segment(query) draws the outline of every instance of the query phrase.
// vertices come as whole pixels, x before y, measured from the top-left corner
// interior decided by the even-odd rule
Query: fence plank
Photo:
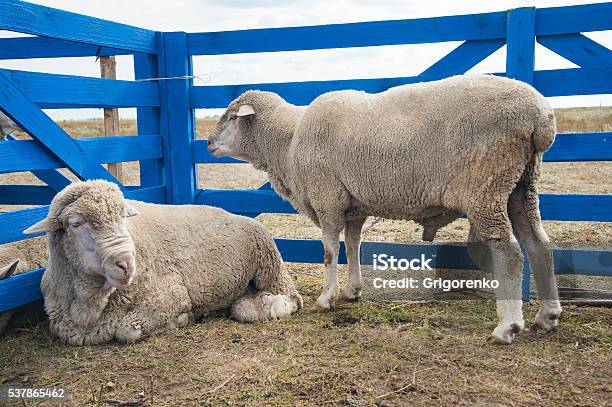
[[[549,35],[612,30],[612,3],[608,2],[607,3],[580,5],[564,7],[540,8],[536,10],[536,35]]]
[[[31,171],[33,175],[45,183],[56,192],[58,192],[71,183],[71,179],[59,171],[55,169],[45,169],[43,170],[35,170]],[[5,137],[7,141],[17,141],[16,136],[8,135]],[[18,158],[23,157],[23,151],[19,151]],[[43,152],[44,158],[49,157],[49,155]],[[2,151],[0,149],[0,154]]]
[[[4,213],[0,213],[0,244],[10,243],[10,242],[27,239],[35,236],[32,235],[25,235],[21,232],[35,223],[45,218],[48,212],[48,206],[42,206],[40,207],[32,208],[16,211]]]
[[[116,183],[117,181],[100,165],[92,162],[86,151],[62,129],[33,103],[30,99],[21,92],[8,76],[0,71],[0,105],[6,114],[23,129],[47,148],[56,156],[63,161],[70,170],[81,179],[105,179]],[[18,142],[6,143],[13,144]]]
[[[545,96],[549,97],[558,96],[590,95],[601,94],[608,94],[612,93],[612,69],[604,67],[594,69],[587,68],[575,69],[561,69],[553,70],[535,71],[533,86]]]
[[[131,161],[142,159],[154,159],[162,157],[162,140],[160,135],[149,135],[136,137],[129,136],[90,138],[76,139],[79,148],[86,152],[92,163],[107,163]],[[48,153],[46,149],[34,140],[18,140],[9,142],[0,142],[0,156],[4,158],[0,162],[0,173],[17,171],[46,170],[66,167],[64,163],[56,157]]]
[[[490,40],[478,40],[466,41],[452,51],[441,59],[425,70],[419,75],[429,79],[434,78],[442,78],[465,73],[487,57],[502,47],[505,43],[505,39],[492,39]]]
[[[612,161],[612,132],[603,132],[601,133],[585,133],[557,134],[555,141],[549,150],[543,155],[543,161],[548,162],[590,161]]]
[[[602,66],[612,66],[612,51],[600,44],[581,34],[564,34],[566,35],[542,36],[537,37],[537,42],[541,44],[547,48],[577,65],[584,67],[598,68]]]
[[[561,220],[607,222],[612,222],[612,195],[565,194],[540,194],[540,206],[543,219],[548,220]],[[220,207],[234,213],[296,213],[292,206],[273,191],[259,190],[207,190],[200,190],[196,198],[196,203]]]
[[[44,58],[69,57],[103,56],[118,55],[129,55],[133,52],[114,48],[102,47],[94,45],[43,37],[18,37],[0,39],[0,60]]]
[[[0,29],[35,35],[79,42],[139,52],[156,53],[155,32],[140,28],[52,8],[17,0],[0,0]]]
[[[432,268],[459,269],[473,270],[478,269],[469,256],[465,245],[459,244],[407,244],[376,242],[362,242],[362,249],[360,255],[360,264],[365,265],[372,265],[372,254],[385,253],[400,258],[415,258],[424,255],[431,260]],[[576,274],[598,276],[612,276],[612,259],[609,252],[596,250],[562,249],[554,249],[555,274]],[[39,269],[29,272],[20,274],[0,281],[0,313],[42,298],[40,290],[40,282],[44,269]],[[277,238],[275,242],[285,262],[310,263],[323,263],[323,247],[320,240],[285,239]],[[340,242],[340,251],[338,262],[343,265],[347,262],[344,242]]]
[[[190,90],[193,83],[192,79],[161,80],[160,86],[164,91],[165,97],[161,99],[166,102],[162,112],[162,134],[166,133],[165,141],[169,144],[169,155],[166,159],[170,165],[166,169],[165,179],[173,178],[168,192],[171,194],[168,201],[174,204],[190,204],[194,202],[197,185],[197,172],[191,156],[191,143],[196,138],[195,125],[195,116],[190,104]],[[161,43],[163,47],[163,58],[160,58],[158,70],[163,77],[189,77],[192,73],[192,62],[187,50],[187,43],[186,34],[181,32],[161,33]]]
[[[256,89],[278,93],[290,103],[302,106],[307,105],[318,96],[326,92],[349,89],[360,90],[370,93],[379,93],[392,87],[415,83],[426,82],[441,79],[436,77],[417,76],[413,77],[380,78],[339,80],[248,84],[205,86],[193,86],[191,92],[191,103],[193,108],[226,108],[230,102],[248,90]],[[604,67],[596,69],[563,69],[534,71],[533,86],[545,96],[558,96],[604,94],[612,93],[612,70]],[[505,76],[505,73],[493,73],[498,76]]]
[[[405,20],[396,20],[283,28],[272,28],[215,32],[194,33],[188,34],[189,50],[190,55],[209,55],[288,51],[407,44],[505,38],[505,12],[488,13]]]
[[[0,204],[7,205],[48,205],[58,191],[47,186],[35,185],[0,185]],[[154,203],[165,203],[165,186],[157,186],[144,188],[140,186],[125,186],[130,199],[139,200]]]
[[[74,76],[0,69],[0,73],[10,78],[26,96],[43,108],[70,108],[93,107],[122,107],[159,106],[159,89],[155,84]]]

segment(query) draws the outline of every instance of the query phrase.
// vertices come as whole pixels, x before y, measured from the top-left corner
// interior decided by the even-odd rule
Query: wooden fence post
[[[164,150],[168,153],[164,161],[164,169],[168,202],[175,204],[194,204],[197,186],[197,168],[193,161],[191,147],[196,135],[194,110],[191,108],[190,89],[193,83],[192,74],[192,59],[188,52],[187,35],[183,32],[160,33],[158,44],[158,74],[165,79],[160,80],[161,122],[161,131],[165,145]]]
[[[104,128],[105,136],[115,136],[119,135],[119,116],[117,108],[104,108]],[[101,77],[103,78],[116,80],[116,63],[115,56],[99,56],[100,63]],[[120,163],[108,163],[108,171],[121,183],[123,183],[122,164]]]
[[[507,77],[523,81],[533,85],[535,56],[535,27],[536,9],[532,7],[530,8],[520,8],[507,11],[507,49],[506,72]],[[522,299],[529,302],[530,296],[530,287],[531,271],[527,256],[525,256],[523,270]],[[526,254],[524,248],[522,254]]]

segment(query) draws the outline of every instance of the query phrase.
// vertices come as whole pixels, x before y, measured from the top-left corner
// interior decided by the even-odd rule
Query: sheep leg
[[[499,323],[487,341],[492,343],[507,344],[511,343],[516,333],[524,329],[521,294],[522,272],[523,257],[518,242],[512,233],[508,216],[505,211],[492,211],[482,214],[469,216],[471,227],[471,241],[468,245],[468,249],[473,259],[483,271],[492,273],[494,278],[499,283],[495,291],[497,299],[496,304]]]
[[[324,256],[325,278],[324,288],[322,294],[317,298],[316,306],[323,309],[329,309],[334,307],[337,294],[338,280],[337,273],[337,269],[339,249],[339,240],[340,230],[327,224],[322,224],[322,237],[324,249]]]
[[[533,188],[519,185],[511,194],[508,204],[508,209],[511,221],[519,238],[526,248],[529,262],[534,275],[540,308],[535,318],[532,330],[542,329],[549,331],[557,327],[561,309],[558,295],[556,279],[554,273],[552,249],[548,236],[544,230],[541,222],[538,204],[537,191]]]
[[[342,297],[348,300],[355,300],[361,297],[363,282],[360,266],[360,247],[362,228],[367,218],[362,218],[345,222],[345,241],[348,264],[348,285],[342,289]]]

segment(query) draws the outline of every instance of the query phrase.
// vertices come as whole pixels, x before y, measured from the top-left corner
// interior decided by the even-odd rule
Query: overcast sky
[[[290,1],[270,0],[237,0],[233,1],[177,0],[160,2],[148,0],[105,0],[101,1],[39,0],[36,3],[155,30],[196,32],[271,27],[293,26],[394,19],[404,19],[495,11],[524,6],[544,7],[594,3],[598,1],[564,0],[539,0],[535,1],[501,0],[482,2],[467,0],[341,0],[337,1],[305,0]],[[460,44],[459,42],[327,50],[198,57],[194,60],[194,73],[202,78],[195,82],[199,85],[209,85],[268,82],[408,76],[416,75]],[[94,57],[14,61],[0,61],[0,67],[5,68],[99,77],[99,68]],[[536,69],[575,68],[573,64],[536,44]],[[554,106],[612,105],[612,95],[550,99]],[[505,70],[505,46],[475,67],[469,72],[497,72]],[[100,111],[94,109],[50,110],[54,118],[82,118],[101,117]],[[132,59],[126,55],[118,58],[118,79],[133,79]],[[612,31],[586,34],[612,49]],[[121,116],[126,117],[135,115],[132,109],[122,109]],[[218,111],[199,111],[199,115],[216,114]]]

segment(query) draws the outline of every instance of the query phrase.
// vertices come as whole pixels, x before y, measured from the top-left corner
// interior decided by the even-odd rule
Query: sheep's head
[[[127,287],[132,281],[136,272],[134,243],[128,228],[127,218],[139,213],[127,203],[117,185],[106,181],[75,182],[56,195],[51,204],[47,217],[24,231],[24,233],[39,233],[48,232],[58,244],[66,258],[79,272],[104,277],[106,281],[105,285],[121,289]]]
[[[208,139],[208,150],[216,157],[229,156],[243,160],[250,161],[251,157],[248,153],[248,148],[245,148],[245,140],[248,130],[248,122],[255,113],[254,108],[250,105],[246,103],[242,104],[236,99],[228,108],[220,118],[215,129]]]
[[[270,113],[274,109],[287,103],[278,95],[272,92],[256,91],[251,90],[244,93],[230,104],[219,120],[215,129],[208,139],[208,150],[216,157],[228,156],[247,161],[255,164],[261,159],[259,150],[262,137],[266,138],[271,129],[275,126]]]

